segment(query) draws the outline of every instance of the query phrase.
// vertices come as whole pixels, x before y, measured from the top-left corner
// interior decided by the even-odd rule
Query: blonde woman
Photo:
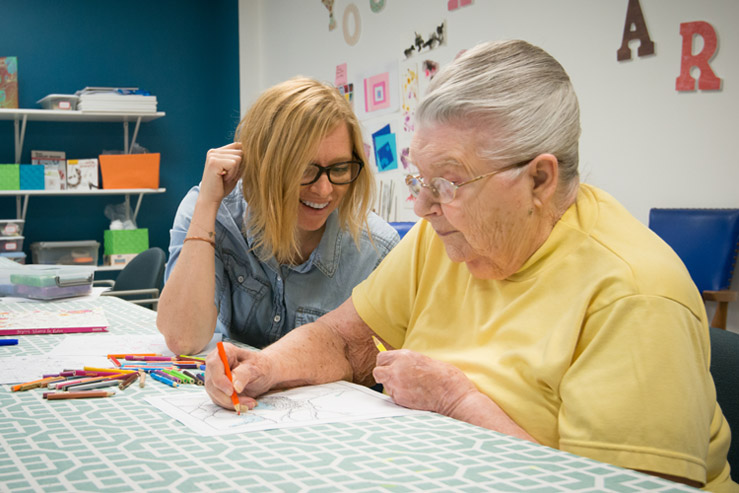
[[[349,297],[353,287],[369,275],[399,239],[394,229],[370,211],[375,179],[365,164],[360,126],[350,106],[334,87],[303,77],[289,80],[263,92],[238,125],[234,143],[208,151],[201,183],[190,190],[179,206],[172,229],[164,288],[159,302],[157,325],[174,354],[190,354],[202,351],[216,331],[256,347],[265,347],[296,327],[311,322],[336,307]]]

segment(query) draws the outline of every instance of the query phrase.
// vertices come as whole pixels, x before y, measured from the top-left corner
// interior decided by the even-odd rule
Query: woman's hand
[[[219,205],[223,198],[231,192],[234,188],[241,176],[243,153],[241,142],[235,142],[222,147],[208,150],[203,175],[200,188],[199,199],[215,203]]]
[[[253,409],[257,403],[256,398],[271,389],[272,368],[269,358],[259,352],[237,347],[231,344],[224,343],[224,347],[233,378],[233,385],[228,378],[217,350],[213,350],[206,358],[205,388],[213,402],[226,409],[234,409],[231,397],[233,390],[237,390],[241,404]]]
[[[373,375],[377,382],[383,384],[385,392],[390,395],[397,404],[408,408],[432,411],[449,416],[460,401],[468,394],[478,392],[474,385],[461,370],[447,363],[435,360],[417,352],[402,349],[379,353]]]

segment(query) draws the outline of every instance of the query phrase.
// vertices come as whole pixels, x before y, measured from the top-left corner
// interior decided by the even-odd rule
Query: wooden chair
[[[710,326],[726,329],[728,303],[737,299],[737,292],[730,289],[737,253],[739,238],[739,209],[668,209],[652,208],[649,217],[649,227],[674,249],[688,269],[704,300],[718,303]]]

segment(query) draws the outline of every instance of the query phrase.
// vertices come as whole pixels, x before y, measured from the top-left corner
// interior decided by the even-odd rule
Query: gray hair
[[[435,75],[416,112],[416,121],[420,127],[429,122],[456,125],[480,125],[491,137],[478,152],[481,158],[509,163],[531,159],[542,153],[553,153],[559,161],[560,183],[566,185],[578,182],[578,143],[580,135],[579,107],[577,97],[569,77],[562,66],[547,52],[524,41],[513,40],[482,43],[466,51]]]

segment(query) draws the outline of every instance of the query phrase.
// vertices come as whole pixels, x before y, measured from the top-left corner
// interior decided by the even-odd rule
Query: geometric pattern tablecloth
[[[173,491],[324,492],[347,491],[387,492],[580,491],[691,491],[690,488],[526,442],[441,416],[431,414],[273,430],[228,436],[202,437],[144,401],[147,396],[170,392],[203,392],[202,387],[186,386],[174,389],[149,381],[143,390],[135,384],[112,398],[79,400],[45,401],[40,391],[12,392],[6,384],[0,388],[0,491],[98,491],[115,492],[138,491]],[[89,307],[92,302],[104,306],[112,334],[155,334],[155,313],[110,296],[94,301],[67,302],[67,307]],[[45,354],[65,335],[23,336],[23,344],[14,348],[0,347],[0,356]]]

